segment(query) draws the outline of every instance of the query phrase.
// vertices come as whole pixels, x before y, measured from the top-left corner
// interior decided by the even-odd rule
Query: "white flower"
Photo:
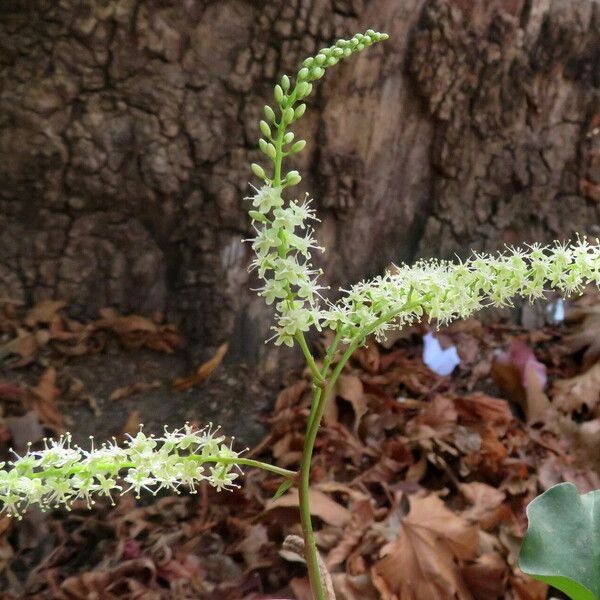
[[[2,510],[17,516],[30,504],[38,504],[44,509],[59,506],[69,507],[74,500],[82,498],[91,506],[95,494],[112,498],[112,494],[132,490],[138,495],[144,490],[155,493],[163,487],[177,492],[182,485],[193,487],[204,479],[219,489],[231,487],[238,474],[233,472],[238,453],[223,444],[225,438],[210,427],[197,431],[187,423],[183,429],[172,431],[165,430],[162,437],[147,436],[141,431],[129,439],[122,448],[113,443],[103,445],[97,449],[84,450],[77,446],[72,446],[69,434],[55,440],[45,440],[43,450],[31,451],[9,463],[8,468],[0,463],[0,503]],[[124,490],[118,483],[119,473],[128,487]],[[221,465],[221,459],[227,464]]]

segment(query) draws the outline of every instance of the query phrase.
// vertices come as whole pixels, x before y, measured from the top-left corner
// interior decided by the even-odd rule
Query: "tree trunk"
[[[142,313],[163,312],[181,321],[190,340],[205,349],[233,337],[230,360],[257,360],[268,369],[262,342],[268,336],[269,312],[248,290],[248,248],[239,242],[250,233],[243,197],[248,193],[249,163],[257,158],[257,122],[277,76],[295,71],[300,60],[336,38],[370,27],[391,33],[390,40],[336,67],[320,82],[300,131],[310,141],[297,166],[305,173],[303,184],[315,197],[322,221],[317,234],[328,250],[323,260],[330,284],[339,285],[381,270],[391,261],[411,260],[414,256],[465,254],[467,248],[492,249],[506,244],[563,238],[575,232],[597,233],[600,196],[600,4],[593,0],[369,0],[2,0],[0,26],[0,296],[32,302],[49,296],[67,300],[75,316],[94,314],[104,305]]]

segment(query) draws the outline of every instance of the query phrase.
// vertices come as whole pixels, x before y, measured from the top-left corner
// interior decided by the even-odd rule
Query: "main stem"
[[[323,584],[323,578],[319,568],[318,552],[313,529],[310,508],[310,472],[314,447],[320,424],[327,404],[330,399],[337,380],[345,365],[357,346],[358,342],[351,343],[337,364],[328,381],[326,377],[340,336],[336,336],[332,351],[328,352],[321,376],[326,382],[325,388],[321,388],[322,382],[314,381],[314,387],[311,411],[308,422],[308,429],[306,434],[300,471],[299,502],[301,521],[305,545],[305,555],[311,587],[315,600],[327,600]]]

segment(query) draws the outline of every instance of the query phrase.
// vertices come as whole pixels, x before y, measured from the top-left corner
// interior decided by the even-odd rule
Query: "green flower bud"
[[[344,50],[344,58],[346,58],[350,56],[352,52],[352,49],[348,47],[347,46]]]
[[[263,223],[267,223],[269,222],[266,216],[259,212],[258,211],[250,210],[249,215],[253,220],[258,221]]]
[[[330,57],[329,57],[326,64],[328,67],[336,65],[338,62],[338,58],[332,56]]]
[[[251,165],[251,169],[255,176],[262,179],[267,179],[266,174],[264,170],[261,166],[256,163],[252,163]]]
[[[267,156],[273,160],[275,160],[276,154],[276,150],[274,145],[268,142],[267,147]]]
[[[285,177],[285,184],[288,186],[296,185],[301,181],[301,177],[298,171],[294,170],[289,172],[288,172]]]
[[[299,80],[303,80],[307,78],[309,74],[309,69],[306,67],[302,67],[298,73],[298,78]]]
[[[368,36],[374,38],[372,37],[377,37],[378,34],[372,29],[369,29],[364,33]]]
[[[306,104],[302,103],[302,104],[298,105],[294,111],[294,120],[296,120],[300,119],[303,115],[306,109]]]
[[[327,56],[324,54],[320,53],[316,55],[315,60],[315,61],[317,65],[321,65],[325,63],[327,59]]]
[[[290,153],[295,153],[299,152],[305,148],[306,142],[305,140],[299,140],[294,143],[290,149]]]
[[[281,79],[281,86],[284,92],[288,91],[290,87],[290,80],[288,76],[287,75],[283,75]]]
[[[267,154],[267,142],[262,138],[260,138],[258,142],[260,150],[265,154]]]
[[[284,144],[288,144],[292,142],[294,138],[294,133],[292,132],[288,132],[284,135],[283,140]]]
[[[325,72],[323,68],[317,66],[312,69],[312,78],[315,79],[319,79],[323,76]]]
[[[359,43],[356,48],[358,50],[356,51],[362,52],[360,51],[364,50],[365,46],[363,43]]]
[[[344,52],[342,48],[340,47],[336,47],[333,52],[333,56],[335,56],[339,58],[343,56],[344,54]]]
[[[310,88],[309,87],[310,84],[305,81],[301,81],[303,82],[298,83],[296,87],[296,96],[299,100],[307,96],[309,93]]]
[[[269,126],[266,121],[262,120],[261,120],[259,124],[261,132],[264,136],[270,139],[272,136],[271,130]]]
[[[303,63],[304,66],[309,68],[313,66],[314,62],[314,58],[312,57],[308,57],[310,58],[305,59]]]
[[[295,113],[294,110],[290,106],[283,111],[283,117],[284,123],[288,124],[292,122],[294,118]]]
[[[284,95],[283,90],[280,85],[275,85],[274,90],[274,97],[277,103],[281,106],[284,100]]]
[[[267,119],[272,122],[274,123],[276,118],[275,114],[273,110],[270,106],[266,105],[265,105],[264,109],[264,113]]]

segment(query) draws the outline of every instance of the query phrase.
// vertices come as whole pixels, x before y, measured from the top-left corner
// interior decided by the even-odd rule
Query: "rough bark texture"
[[[269,314],[247,289],[248,250],[238,242],[249,233],[243,198],[247,191],[249,162],[256,159],[257,120],[277,75],[295,70],[300,59],[336,38],[370,26],[390,32],[391,40],[335,68],[320,85],[301,130],[310,142],[300,163],[323,218],[318,234],[329,250],[324,259],[331,283],[338,284],[378,271],[388,263],[420,255],[449,255],[471,247],[491,249],[508,243],[568,236],[574,231],[591,232],[599,221],[600,164],[598,127],[600,75],[600,5],[595,0],[402,0],[85,0],[3,0],[0,20],[0,295],[31,302],[47,296],[68,300],[75,314],[92,313],[109,304],[127,311],[166,312],[182,321],[189,338],[204,348],[235,336],[231,359],[261,355]]]

